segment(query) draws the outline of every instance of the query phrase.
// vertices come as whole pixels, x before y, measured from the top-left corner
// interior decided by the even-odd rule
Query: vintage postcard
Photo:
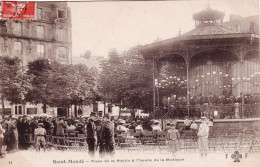
[[[259,166],[260,150],[260,77],[259,36],[259,0],[174,0],[172,1],[0,1],[0,157],[0,167],[54,167],[139,166],[156,167],[160,166],[183,167],[193,166],[208,167]]]

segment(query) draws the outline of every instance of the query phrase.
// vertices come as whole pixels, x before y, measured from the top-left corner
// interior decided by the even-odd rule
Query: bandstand
[[[253,101],[250,107],[255,106],[254,110],[259,110],[260,78],[259,51],[259,35],[256,31],[240,32],[236,32],[223,26],[224,13],[209,8],[193,15],[195,23],[195,29],[177,37],[152,43],[147,45],[141,46],[140,51],[145,58],[153,60],[154,64],[154,106],[162,105],[159,102],[164,98],[160,96],[160,92],[167,85],[170,78],[176,78],[182,82],[177,82],[184,85],[185,92],[184,105],[187,110],[187,115],[192,114],[192,107],[199,106],[200,110],[204,110],[202,106],[214,106],[213,107],[206,107],[206,110],[210,110],[211,114],[207,111],[206,116],[220,118],[227,118],[217,113],[213,110],[220,110],[217,106],[228,106],[232,108],[229,112],[235,113],[228,118],[240,118],[251,117],[244,113],[248,104],[249,97]],[[176,64],[186,69],[183,77],[170,76],[166,77],[162,77],[160,73],[164,65],[169,64]],[[196,99],[203,99],[204,96],[204,102],[197,101]],[[260,117],[259,113],[255,113],[254,117]],[[222,97],[229,97],[222,100]]]

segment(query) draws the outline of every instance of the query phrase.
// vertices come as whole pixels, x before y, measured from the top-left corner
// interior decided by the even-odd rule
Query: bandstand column
[[[188,117],[190,116],[190,91],[189,76],[189,71],[190,63],[188,62],[186,63],[186,67],[187,73],[186,71],[187,79],[187,103]]]
[[[245,102],[244,97],[245,90],[244,85],[245,85],[244,83],[245,81],[243,80],[247,79],[245,77],[245,68],[244,57],[247,52],[248,51],[243,50],[245,49],[244,46],[240,46],[239,50],[238,55],[240,59],[240,65],[241,69],[240,73],[241,77],[240,75],[241,81],[241,108],[242,118],[244,118],[244,106]]]
[[[156,68],[156,78],[158,85],[156,87],[156,94],[157,102],[157,106],[160,106],[160,102],[159,89],[159,82],[160,84],[159,75],[159,62],[157,61],[155,62]]]
[[[156,95],[155,82],[155,58],[153,54],[153,109],[155,112],[156,100]]]
[[[245,105],[244,100],[244,69],[245,71],[244,66],[244,60],[242,60],[240,61],[241,67],[241,74],[240,72],[241,76],[240,79],[241,77],[241,106],[242,118],[244,118],[244,103]]]

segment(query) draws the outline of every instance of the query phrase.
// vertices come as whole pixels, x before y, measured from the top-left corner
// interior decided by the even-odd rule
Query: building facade
[[[257,15],[253,16],[251,16],[243,18],[234,18],[230,17],[230,21],[226,22],[223,23],[222,26],[225,27],[225,28],[237,33],[250,33],[259,34],[259,16]]]
[[[56,61],[63,64],[72,64],[72,53],[71,30],[72,26],[71,21],[71,12],[66,2],[37,2],[36,20],[0,20],[0,56],[4,56],[17,57],[22,60],[22,65],[25,66],[31,61],[41,58],[45,58],[51,61]],[[27,104],[26,106],[18,105],[12,105],[7,102],[5,103],[6,111],[5,115],[10,115],[39,114],[43,112],[41,105],[35,105]],[[57,115],[58,109],[51,108],[47,108],[47,113],[54,115]]]
[[[52,61],[56,61],[65,64],[71,64],[71,11],[67,6],[67,2],[37,2],[37,9],[36,20],[2,20],[0,23],[0,55],[2,56],[19,57],[25,65],[30,61],[40,58],[44,58],[48,59]]]

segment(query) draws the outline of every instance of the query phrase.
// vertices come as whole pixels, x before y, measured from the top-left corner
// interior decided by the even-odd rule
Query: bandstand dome
[[[224,12],[222,12],[208,8],[200,12],[196,13],[193,15],[193,19],[196,21],[210,21],[223,20],[224,16],[225,16]]]
[[[236,33],[232,31],[225,28],[220,24],[223,23],[224,16],[225,16],[224,12],[216,11],[218,10],[213,10],[209,8],[207,8],[207,9],[197,13],[196,12],[193,16],[194,21],[195,19],[195,24],[196,28],[193,30],[184,34],[184,36],[197,35],[202,35],[221,34],[227,34]]]

